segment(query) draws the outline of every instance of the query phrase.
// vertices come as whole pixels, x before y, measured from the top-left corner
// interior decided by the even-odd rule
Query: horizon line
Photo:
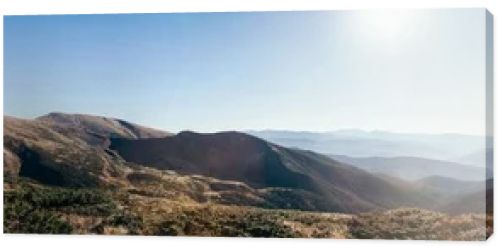
[[[329,130],[307,130],[288,128],[251,128],[204,130],[196,130],[189,128],[175,130],[156,126],[152,126],[138,122],[113,116],[108,116],[92,113],[77,113],[55,111],[33,116],[25,116],[9,115],[3,112],[3,116],[25,119],[36,119],[40,117],[53,114],[76,115],[81,115],[122,120],[133,123],[137,125],[176,134],[188,131],[200,133],[214,133],[234,131],[247,133],[258,132],[278,132],[301,133],[329,134],[340,133],[358,132],[371,134],[382,133],[416,135],[430,135],[428,136],[447,135],[467,136],[476,137],[487,137],[486,134],[451,132],[420,132],[400,131],[396,131],[384,129],[367,129],[352,127],[337,128]]]

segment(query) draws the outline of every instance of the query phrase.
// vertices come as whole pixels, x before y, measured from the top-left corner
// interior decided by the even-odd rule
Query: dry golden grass
[[[366,239],[404,239],[427,240],[485,240],[487,237],[486,216],[477,214],[465,214],[456,216],[452,216],[427,210],[412,208],[403,208],[401,209],[391,210],[383,212],[367,213],[357,216],[352,223],[351,228],[354,237]]]
[[[75,188],[52,187],[36,184],[31,180],[5,178],[4,190],[4,232],[9,233],[133,234],[153,235],[237,236],[254,237],[348,238],[395,239],[478,240],[484,240],[492,231],[492,216],[473,214],[453,216],[420,209],[407,208],[354,215],[287,210],[282,208],[291,208],[307,210],[318,210],[312,200],[324,199],[314,194],[303,195],[306,191],[298,189],[276,188],[255,189],[241,182],[227,181],[201,176],[180,175],[171,171],[161,171],[125,162],[119,156],[98,147],[91,147],[78,136],[65,137],[56,129],[46,126],[46,122],[27,123],[25,120],[7,118],[4,139],[6,145],[4,153],[7,169],[16,173],[20,163],[15,155],[29,154],[37,158],[32,167],[45,167],[44,171],[55,171],[63,177],[64,185]],[[31,158],[25,156],[24,163]]]
[[[123,188],[119,188],[106,192],[93,192],[77,189],[49,188],[38,185],[9,185],[5,207],[9,211],[5,211],[4,228],[6,232],[31,232],[36,233],[68,231],[74,234],[115,234],[215,236],[321,238],[407,239],[460,240],[484,240],[487,235],[486,221],[493,218],[475,214],[453,216],[415,208],[406,208],[355,215],[332,213],[308,212],[295,210],[267,209],[255,207],[219,204],[215,201],[208,200],[204,202],[197,201],[188,193],[179,192],[172,196],[161,196],[169,190],[161,187],[165,181],[177,191],[181,191],[185,188],[193,188],[189,178],[164,173],[160,176],[151,177],[144,188],[142,182],[136,189],[154,189],[153,183],[157,183],[158,189],[166,190],[154,195],[135,193]],[[15,217],[29,211],[37,212],[41,217],[37,218],[16,219],[30,221],[16,228],[10,228],[17,225]],[[204,188],[199,191],[205,195],[208,186],[196,179],[195,183]],[[44,219],[50,219],[54,227],[44,226]],[[29,227],[36,224],[36,228]]]

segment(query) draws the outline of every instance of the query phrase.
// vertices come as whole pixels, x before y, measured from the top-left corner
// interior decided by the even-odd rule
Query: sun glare
[[[360,11],[356,17],[358,25],[358,30],[365,38],[372,42],[378,42],[384,44],[391,44],[398,43],[407,38],[411,33],[408,27],[415,20],[414,16],[410,11],[400,10],[386,10],[382,11]]]

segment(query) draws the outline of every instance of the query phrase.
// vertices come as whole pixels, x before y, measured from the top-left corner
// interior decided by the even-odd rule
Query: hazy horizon
[[[474,134],[469,134],[449,132],[416,132],[394,131],[375,129],[346,128],[334,128],[330,130],[317,131],[309,130],[304,130],[281,128],[251,128],[229,129],[224,130],[204,131],[200,131],[187,128],[179,130],[173,130],[168,128],[156,127],[151,126],[146,124],[142,124],[132,121],[126,120],[129,122],[154,129],[166,131],[172,133],[179,133],[185,131],[192,131],[200,133],[213,133],[229,131],[252,132],[263,132],[267,131],[272,132],[281,132],[304,133],[316,133],[320,134],[339,133],[349,133],[353,132],[368,133],[374,134],[375,133],[386,133],[414,135],[457,135],[462,136],[483,137],[486,135]],[[71,113],[59,111],[54,111],[48,113],[25,117],[21,116],[15,116],[8,114],[4,114],[4,116],[8,116],[20,118],[25,119],[35,119],[38,117],[50,114],[51,113],[74,114],[75,115],[85,115],[118,119],[122,119],[122,118],[110,116],[110,117],[98,114],[76,113]]]
[[[32,16],[4,16],[4,113],[12,116],[30,118],[56,111],[89,114],[118,118],[143,125],[173,132],[188,130],[207,132],[234,130],[282,130],[320,132],[354,129],[403,133],[485,135],[485,44],[485,9],[451,9],[447,10],[408,10],[207,13],[131,14]]]

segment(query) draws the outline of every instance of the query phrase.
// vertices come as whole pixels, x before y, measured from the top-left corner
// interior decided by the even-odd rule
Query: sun
[[[369,39],[369,41],[385,44],[392,44],[400,42],[405,39],[407,39],[412,33],[412,29],[409,28],[414,26],[416,20],[414,12],[407,10],[371,10],[369,11],[359,11],[355,16],[355,21],[358,27],[358,30],[365,39]]]

